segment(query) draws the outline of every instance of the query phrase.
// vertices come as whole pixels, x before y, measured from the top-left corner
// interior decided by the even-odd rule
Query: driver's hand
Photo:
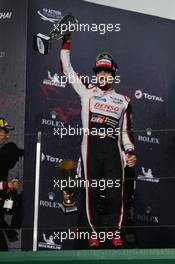
[[[126,161],[128,166],[131,167],[135,166],[136,162],[136,160],[137,160],[135,155],[131,154],[127,153],[129,154],[126,154]]]

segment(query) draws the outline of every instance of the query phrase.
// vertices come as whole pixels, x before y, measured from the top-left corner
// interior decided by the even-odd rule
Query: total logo
[[[119,109],[120,108],[114,105],[112,105],[101,103],[96,103],[94,107],[95,107],[95,109],[107,111],[112,112],[117,112]]]
[[[48,199],[50,200],[40,200],[40,206],[43,207],[51,208],[55,209],[59,209],[60,207],[60,203],[59,203],[55,201],[54,202],[55,197],[55,193],[51,192],[48,193]]]
[[[43,241],[45,242],[39,242],[38,247],[40,248],[44,248],[51,249],[60,250],[62,246],[63,245],[57,244],[55,242],[55,231],[53,234],[49,235],[48,234],[47,238],[45,233],[42,233]]]
[[[138,135],[138,141],[145,142],[145,143],[158,144],[159,146],[160,142],[160,139],[155,137],[150,136],[152,135],[152,130],[151,128],[147,128],[146,131],[147,136],[146,134],[146,136],[142,135]]]
[[[59,157],[54,157],[50,155],[42,153],[41,157],[41,161],[47,161],[53,163],[59,163],[63,160],[58,158]]]
[[[37,13],[40,17],[42,20],[52,22],[50,23],[54,23],[61,20],[62,18],[62,16],[61,11],[51,9],[45,8],[41,9],[43,10],[38,10]]]
[[[151,95],[147,93],[140,91],[142,90],[137,90],[136,89],[135,94],[136,99],[144,99],[148,100],[157,101],[161,103],[165,102],[164,101],[163,98],[155,95]]]
[[[12,13],[13,12],[0,12],[0,19],[11,19]]]
[[[138,214],[137,217],[138,220],[151,223],[157,223],[158,225],[159,221],[159,220],[158,216],[156,216],[152,215],[152,210],[151,206],[147,206],[146,205],[144,214]]]
[[[60,128],[64,128],[64,122],[56,120],[57,114],[55,111],[51,111],[50,114],[52,119],[48,119],[42,118],[41,122],[42,124],[42,125],[54,127]]]
[[[52,75],[51,76],[51,72],[49,70],[48,72],[48,78],[43,80],[43,84],[51,86],[62,87],[60,88],[65,88],[67,81],[67,79],[66,78],[62,78],[65,76],[61,76],[61,77],[56,73]]]
[[[159,178],[155,177],[152,172],[152,169],[150,168],[146,171],[144,167],[140,168],[142,169],[142,174],[140,175],[138,175],[137,179],[142,181],[146,181],[155,183],[159,183]]]

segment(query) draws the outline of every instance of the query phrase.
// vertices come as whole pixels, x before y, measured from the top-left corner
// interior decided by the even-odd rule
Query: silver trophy
[[[74,18],[75,17],[70,14],[67,15],[66,15],[56,24],[54,24],[54,26],[48,35],[45,35],[41,33],[39,33],[33,36],[33,49],[41,54],[47,55],[51,46],[51,40],[54,38],[59,39],[63,38],[63,36],[73,29],[78,22],[78,20]]]

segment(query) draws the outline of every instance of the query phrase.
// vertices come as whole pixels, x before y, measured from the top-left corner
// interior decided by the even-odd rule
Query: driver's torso
[[[96,87],[89,89],[89,91],[86,97],[82,98],[81,103],[82,101],[82,120],[86,121],[87,118],[88,120],[88,124],[87,122],[88,127],[91,130],[95,128],[97,129],[104,128],[106,129],[109,128],[113,129],[120,128],[123,115],[128,105],[129,99],[129,98],[119,94],[114,91],[116,90],[107,91],[105,92]],[[86,127],[84,123],[83,121],[83,126]]]

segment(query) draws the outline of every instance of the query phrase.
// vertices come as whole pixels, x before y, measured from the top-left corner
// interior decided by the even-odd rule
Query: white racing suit
[[[129,98],[120,94],[116,93],[114,89],[110,91],[102,91],[99,87],[91,85],[87,86],[83,84],[71,65],[70,58],[70,43],[64,42],[61,51],[61,61],[63,73],[69,78],[71,77],[75,81],[71,83],[76,93],[80,96],[82,109],[81,114],[83,128],[87,128],[91,131],[95,130],[100,132],[95,134],[97,135],[88,134],[84,134],[81,147],[82,163],[84,179],[90,183],[95,180],[100,183],[100,180],[110,183],[108,188],[107,185],[104,190],[98,186],[99,187],[86,186],[85,191],[85,213],[83,217],[86,217],[87,223],[91,231],[95,231],[100,227],[108,227],[113,230],[119,230],[121,227],[123,215],[123,196],[124,174],[124,164],[122,154],[123,149],[125,153],[134,151],[133,138],[131,130],[132,125],[131,104]],[[113,134],[109,135],[105,132],[104,137],[101,137],[100,128],[110,129],[114,131],[120,130],[120,135]],[[115,182],[120,182],[119,187]]]

